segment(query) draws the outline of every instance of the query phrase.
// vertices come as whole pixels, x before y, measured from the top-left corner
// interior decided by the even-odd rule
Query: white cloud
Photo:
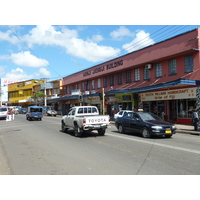
[[[57,29],[53,26],[37,26],[31,30],[28,35],[23,35],[22,40],[26,42],[29,46],[31,46],[35,44],[53,46],[59,46],[65,49],[67,53],[68,53],[73,56],[87,60],[93,62],[98,62],[119,52],[121,50],[108,46],[99,45],[96,43],[104,39],[103,38],[103,37],[99,35],[93,36],[93,37],[90,41],[86,41],[78,37],[78,32],[75,30],[71,30],[66,27],[62,27],[60,31],[56,30]]]
[[[0,31],[0,41],[7,41],[13,44],[15,44],[19,43],[19,41],[16,36],[12,36],[11,37],[12,33],[9,29],[7,32],[4,32]]]
[[[122,47],[128,52],[131,52],[145,47],[151,45],[155,43],[153,39],[150,38],[150,34],[145,32],[146,31],[141,30],[137,32],[136,35],[135,39],[131,42],[123,45]]]
[[[25,72],[20,68],[15,68],[17,69],[12,69],[8,74],[7,72],[5,78],[7,78],[13,80],[17,80],[21,81],[31,79],[32,77],[32,75],[27,75],[26,72]]]
[[[97,43],[103,41],[104,39],[102,35],[93,35],[91,39],[88,39],[88,42],[92,42]]]
[[[37,73],[34,75],[38,77],[42,77],[46,78],[51,77],[51,73],[45,68],[40,68],[39,71],[39,73]]]
[[[13,62],[14,63],[19,66],[28,67],[34,68],[47,66],[49,65],[48,61],[44,60],[46,59],[37,58],[36,56],[32,55],[31,55],[29,51],[25,51],[25,52],[16,53],[12,53],[10,57],[10,58]]]
[[[134,36],[134,32],[133,34],[129,29],[124,26],[120,26],[119,29],[115,30],[110,33],[110,35],[113,39],[120,40],[124,37],[127,36],[133,37]]]
[[[4,75],[5,71],[4,67],[2,66],[0,66],[0,76]]]
[[[44,77],[46,78],[51,77],[51,75],[49,71],[45,68],[40,68],[38,72],[33,73],[29,75],[22,69],[20,68],[15,68],[17,69],[12,69],[10,72],[6,73],[5,78],[6,78],[14,80],[18,80],[20,81],[32,79]]]

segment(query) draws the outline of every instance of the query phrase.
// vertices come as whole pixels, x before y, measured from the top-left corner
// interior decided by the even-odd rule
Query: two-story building
[[[62,84],[62,79],[56,79],[58,80],[48,81],[49,82],[44,81],[44,83],[36,85],[33,86],[33,92],[36,91],[44,91],[42,92],[46,93],[46,105],[49,106],[53,107],[59,114],[61,113],[61,109],[57,101],[54,101],[54,99],[59,98],[63,93],[62,87],[63,83]],[[41,106],[45,105],[44,98],[40,103]]]
[[[82,92],[84,99],[83,104],[88,105],[97,105],[101,110],[103,105],[105,105],[105,112],[111,116],[120,109],[126,109],[130,110],[142,108],[146,111],[152,112],[160,116],[164,113],[166,120],[176,123],[191,124],[191,114],[193,109],[199,106],[197,97],[199,93],[200,77],[200,44],[199,40],[200,34],[199,28],[174,37],[139,50],[111,60],[84,70],[78,72],[63,78],[63,82],[64,96],[57,99],[60,105],[62,103],[64,115],[71,105],[79,105],[78,96]],[[102,105],[101,95],[103,87],[105,94],[105,101]]]
[[[32,104],[32,102],[30,98],[32,96],[33,92],[33,90],[32,89],[34,85],[40,84],[44,83],[44,80],[36,79],[30,79],[32,80],[20,81],[22,82],[13,83],[8,85],[8,99],[10,104],[12,105],[16,105],[16,106],[20,105],[21,106],[25,106],[25,107]]]

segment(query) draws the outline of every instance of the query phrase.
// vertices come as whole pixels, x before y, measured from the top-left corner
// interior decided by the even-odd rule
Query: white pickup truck
[[[63,116],[61,122],[61,128],[63,132],[66,132],[68,129],[73,128],[76,137],[80,137],[84,131],[88,131],[97,130],[99,135],[104,135],[107,127],[110,123],[110,119],[109,115],[99,115],[99,113],[97,107],[93,106],[76,106],[72,108],[71,108],[68,114],[68,115]]]

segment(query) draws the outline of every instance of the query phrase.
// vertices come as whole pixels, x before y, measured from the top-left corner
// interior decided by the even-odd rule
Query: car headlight
[[[173,124],[172,129],[175,129],[177,127],[174,125]]]
[[[162,129],[162,127],[160,126],[153,126],[150,128],[157,129]]]

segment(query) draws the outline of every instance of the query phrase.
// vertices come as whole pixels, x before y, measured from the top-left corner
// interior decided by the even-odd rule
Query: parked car
[[[7,117],[8,107],[0,107],[0,118],[2,119],[6,119]]]
[[[120,111],[114,115],[114,119],[116,119],[118,117],[123,117],[126,113],[130,112],[134,112],[133,111],[127,110],[122,110]]]
[[[46,112],[48,116],[56,116],[57,115],[57,111],[55,111],[55,110],[50,108],[49,110],[48,108]]]
[[[176,129],[175,125],[168,122],[164,121],[155,115],[151,113],[141,112],[132,112],[134,111],[126,113],[123,117],[118,117],[115,122],[115,125],[118,130],[120,133],[124,133],[125,131],[129,131],[135,133],[141,134],[143,137],[147,138],[153,136],[164,136],[169,138],[174,134],[176,133]]]
[[[33,119],[42,120],[43,114],[43,107],[39,106],[30,106],[29,105],[28,110],[26,114],[26,119],[30,121],[31,120]]]
[[[27,112],[27,108],[21,108],[18,110],[19,114],[26,114]]]

